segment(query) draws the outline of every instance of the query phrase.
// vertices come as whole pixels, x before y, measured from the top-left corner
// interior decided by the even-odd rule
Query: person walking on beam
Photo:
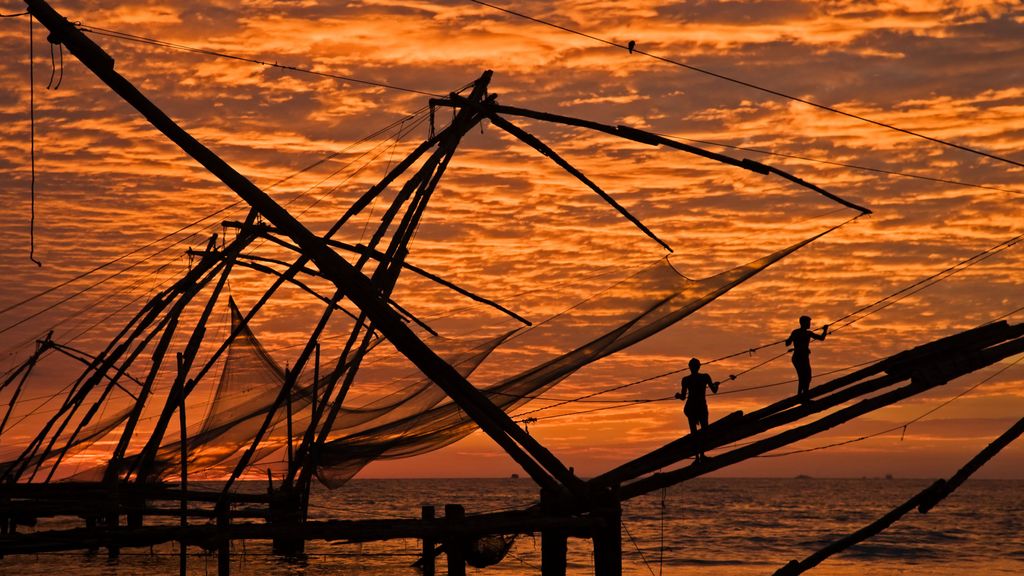
[[[693,357],[688,364],[691,373],[681,379],[681,391],[675,394],[676,399],[685,400],[684,413],[688,420],[691,434],[696,434],[699,426],[702,430],[707,428],[708,424],[709,412],[706,397],[706,389],[709,388],[717,395],[719,384],[713,380],[708,374],[700,372],[701,362]],[[698,463],[705,459],[705,454],[701,450],[697,455],[694,463]]]
[[[809,358],[810,354],[809,344],[812,339],[822,341],[826,338],[829,326],[827,324],[822,327],[820,335],[810,330],[811,318],[806,315],[799,317],[799,327],[793,330],[785,342],[786,347],[792,345],[792,362],[797,373],[798,385],[797,394],[804,402],[809,391],[812,375],[812,371]]]

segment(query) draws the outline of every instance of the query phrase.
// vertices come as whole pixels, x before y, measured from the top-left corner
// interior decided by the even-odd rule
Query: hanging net
[[[544,392],[582,367],[643,340],[670,326],[794,251],[822,235],[818,235],[750,263],[702,280],[692,280],[682,275],[665,259],[618,283],[566,312],[510,337],[488,361],[503,367],[513,365],[518,350],[551,350],[560,344],[564,351],[549,353],[549,358],[538,362],[535,354],[531,354],[530,365],[514,374],[482,388],[486,396],[504,411],[509,412],[528,402],[531,397]],[[453,401],[446,399],[429,410],[389,412],[355,426],[350,420],[342,419],[336,424],[318,462],[317,476],[328,487],[339,487],[372,460],[403,458],[429,452],[450,444],[472,433],[478,427]]]

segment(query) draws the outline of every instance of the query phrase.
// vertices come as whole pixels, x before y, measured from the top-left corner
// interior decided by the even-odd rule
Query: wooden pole
[[[967,353],[955,354],[948,352],[938,357],[916,360],[913,372],[897,372],[892,375],[886,375],[863,384],[877,390],[910,378],[910,384],[860,401],[807,424],[793,428],[714,457],[701,464],[652,475],[623,486],[621,492],[622,499],[628,499],[693,478],[809,437],[860,416],[944,384],[948,381],[1024,351],[1024,338],[1017,338],[1008,342],[981,350],[972,350]],[[798,414],[806,415],[823,410],[824,406],[811,405],[792,410]],[[862,394],[866,393],[866,389],[853,387]],[[834,396],[850,392],[845,390]]]
[[[186,396],[180,393],[180,403],[178,407],[179,415],[180,439],[180,470],[181,478],[180,485],[181,489],[180,510],[180,524],[183,536],[186,532],[188,524],[188,483],[187,458],[188,454],[187,441],[187,421],[185,401]],[[179,547],[179,576],[186,576],[187,570],[187,547],[186,540],[182,538]],[[178,380],[184,381],[185,376],[181,371],[186,370],[183,355],[177,352]]]
[[[593,535],[594,559],[594,576],[618,576],[622,575],[621,530],[621,508],[617,501],[606,506],[597,509],[594,513],[601,522],[594,529]]]
[[[556,527],[550,527],[541,531],[541,576],[565,576],[567,565],[567,532],[563,529]],[[540,509],[544,515],[557,516],[565,508],[559,494],[542,489],[540,493]]]
[[[293,396],[292,391],[294,386],[290,385],[285,385],[288,389],[285,399],[286,415],[286,427],[287,443],[286,447],[289,471],[295,464],[294,460],[293,433],[293,408],[292,404]],[[286,366],[285,371],[285,382],[293,382],[299,376],[296,374],[289,374],[289,370]]]
[[[318,394],[318,387],[320,376],[320,361],[321,347],[319,341],[315,345],[314,374],[311,393],[311,413],[315,413],[317,408]]]
[[[495,114],[488,115],[493,123],[550,159],[561,168],[579,180],[593,191],[607,203],[646,235],[670,252],[674,252],[672,248],[655,234],[637,218],[622,206],[610,195],[539,139],[503,118]]]
[[[445,504],[445,520],[448,525],[450,532],[454,534],[445,539],[444,545],[447,558],[448,576],[465,576],[466,572],[465,547],[466,543],[465,538],[461,533],[465,525],[465,511],[463,506],[458,504]]]
[[[436,558],[434,549],[436,544],[435,540],[429,536],[429,529],[425,526],[422,541],[422,551],[421,556],[422,568],[422,576],[435,576],[436,566]],[[433,522],[435,518],[435,507],[431,505],[423,505],[421,512],[421,518],[425,524]]]
[[[229,576],[230,570],[230,534],[229,527],[230,519],[226,509],[220,509],[217,517],[218,539],[218,576]]]
[[[863,214],[871,214],[871,210],[844,199],[779,169],[746,158],[737,159],[687,144],[653,133],[622,125],[614,126],[562,115],[540,112],[517,107],[494,104],[489,106],[491,112],[518,116],[590,129],[653,146],[661,145],[762,174],[773,173],[824,196],[842,205],[859,211]],[[446,99],[431,99],[430,103],[434,105],[447,106],[463,105],[464,98],[456,94]]]

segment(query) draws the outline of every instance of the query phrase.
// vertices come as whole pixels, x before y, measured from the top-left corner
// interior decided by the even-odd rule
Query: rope
[[[663,570],[664,548],[665,524],[666,499],[667,487],[663,487],[661,491],[660,512],[660,532],[659,555],[659,567],[658,576],[662,576]]]
[[[557,403],[524,412],[513,416],[521,423],[528,421],[533,424],[538,421],[572,416],[600,411],[626,408],[634,405],[674,400],[674,397],[664,397],[622,400],[591,400],[591,398],[682,372],[689,368],[682,368],[598,391],[580,397],[568,398],[554,398],[538,395],[534,396],[524,395],[519,397],[547,401],[553,401]],[[522,417],[564,405],[578,402],[583,403],[588,401],[613,403],[616,405],[547,416],[524,418]],[[775,387],[795,383],[797,379],[788,379],[782,381],[719,392],[718,395],[734,394]],[[876,358],[820,373],[817,376],[826,376],[875,363],[883,358]],[[1022,306],[999,316],[988,323],[996,322],[1024,310]],[[901,425],[890,429],[864,437],[865,439],[897,430],[906,427]],[[781,356],[780,355],[759,364],[761,366]],[[908,425],[927,415],[924,415],[906,424]],[[494,394],[511,395],[494,391]],[[743,372],[748,372],[753,369],[749,369]]]
[[[35,242],[34,234],[35,224],[35,199],[36,177],[35,158],[36,160],[35,141],[34,80],[34,16],[29,16],[29,70],[30,104],[29,108],[30,116],[30,161],[31,165],[30,198],[31,213],[30,220],[30,260],[39,267],[43,266],[41,262],[34,257]]]
[[[648,562],[643,552],[630,532],[626,524],[623,520],[621,523],[623,529],[626,533],[632,543],[633,543],[634,547],[640,556],[644,564],[648,569],[652,576],[656,576],[654,571]]]
[[[242,204],[240,199],[204,217],[190,223],[160,238],[50,288],[0,310],[0,315],[46,295],[122,260],[162,242],[183,231]],[[105,278],[79,290],[72,294],[12,324],[0,329],[0,334],[4,333],[96,288],[168,250],[195,236],[197,232],[175,242]],[[350,149],[414,118],[422,112],[423,108],[415,114],[403,118],[366,136],[344,148],[312,163],[292,174],[277,181],[265,188],[269,190],[342,154]],[[340,172],[367,153],[363,153],[358,157],[288,202],[287,205],[304,196],[321,184]],[[324,194],[302,212],[306,212],[333,191],[338,190],[336,186]],[[419,125],[423,121],[412,124],[409,130]]]
[[[540,24],[593,40],[601,43],[683,68],[742,86],[843,116],[939,144],[982,156],[1019,167],[1024,167],[1023,163],[974,148],[947,141],[839,109],[745,81],[706,69],[644,51],[633,46],[619,44],[596,36],[478,0],[468,0],[473,3]]]
[[[911,284],[872,303],[862,307],[832,322],[832,324],[836,324],[884,303],[884,305],[848,322],[830,330],[830,332],[835,332],[884,309],[898,301],[903,299],[991,257],[1000,252],[1012,247],[1024,239],[1024,234],[1020,234],[963,260],[932,275]]]
[[[444,95],[372,80],[368,80],[337,74],[325,72],[320,72],[307,68],[281,64],[207,49],[194,47],[126,33],[82,24],[77,25],[81,31],[122,40],[152,45],[176,50],[245,62],[262,66],[339,80],[398,91],[434,97],[443,97]]]

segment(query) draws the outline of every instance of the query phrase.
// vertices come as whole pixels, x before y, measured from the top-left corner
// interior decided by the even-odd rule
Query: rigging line
[[[0,310],[0,315],[26,304],[118,262],[130,256],[145,250],[213,217],[242,204],[242,200],[238,200],[208,215],[194,221],[162,237],[81,274],[25,299],[10,305]],[[392,128],[410,117],[406,117],[374,132],[349,145],[345,148],[312,163],[292,174],[278,180],[267,186],[267,190],[271,189],[340,155],[355,146],[371,139]],[[135,264],[140,264],[196,235],[198,231],[177,241],[166,248],[155,253]],[[119,275],[132,267],[128,267],[112,275]],[[211,226],[207,226],[202,230],[207,230]]]
[[[652,576],[656,576],[654,571],[648,562],[642,550],[641,550],[633,536],[629,530],[627,525],[624,521],[620,521],[621,525],[623,529],[626,533],[632,543],[639,554],[643,562],[647,568],[650,572]]]
[[[329,195],[337,191],[343,185],[360,173],[387,151],[386,147],[373,156],[351,174],[318,197],[308,206],[303,209],[298,215],[301,216],[313,208]],[[368,154],[383,146],[386,142],[383,142],[364,152],[358,157],[319,182],[308,190],[307,193],[311,191],[353,164]],[[399,141],[421,125],[426,120],[425,116],[417,119],[412,116],[405,119],[415,119],[407,128],[402,125],[392,138],[397,138]]]
[[[685,371],[688,368],[681,368],[636,381],[621,385],[616,386],[575,398],[562,401],[555,404],[521,413],[516,416],[517,418],[570,403],[582,401],[596,396],[665,377]],[[951,275],[957,273],[978,262],[982,261],[986,258],[985,254],[993,255],[997,249],[1006,249],[1020,241],[1024,236],[1022,233],[1021,235],[1003,242],[955,265],[929,278],[934,278],[942,274],[943,272],[952,271]],[[762,345],[743,351],[721,357],[704,363],[706,365],[710,364],[744,354],[753,353],[764,348],[776,345],[784,342],[784,340],[780,340],[772,343]],[[836,322],[842,321],[856,314],[879,304],[907,290],[907,288],[905,288],[896,293],[867,306],[863,307],[859,310],[845,316]],[[742,372],[736,375],[732,375],[731,380],[754,369],[774,360],[784,355],[785,352]],[[1024,309],[1024,306],[996,319],[998,320]],[[866,315],[856,319],[839,328],[847,326],[865,317]],[[785,382],[775,384],[765,385],[764,388],[785,384]],[[953,270],[958,266],[967,262],[967,266],[963,267],[958,270]],[[919,285],[928,280],[926,279],[913,284],[911,287]],[[906,294],[899,299],[911,295]],[[936,281],[944,280],[945,278]],[[924,286],[923,289],[929,286]]]
[[[62,336],[68,343],[75,342],[77,339],[86,334],[99,325],[107,323],[113,317],[123,312],[138,301],[148,297],[155,291],[157,286],[153,286],[147,291],[132,299],[116,310],[111,312],[99,320],[72,336],[69,335],[73,330],[77,329],[80,324],[69,328]],[[141,279],[133,285],[128,287],[128,291],[132,290],[148,280],[152,276],[159,273],[172,263],[167,263]],[[170,282],[173,277],[164,280],[164,284]]]
[[[25,12],[8,14],[4,14],[0,13],[0,18],[13,18],[23,16],[31,14],[27,11]]]
[[[674,397],[664,397],[664,398],[630,401],[625,403],[608,406],[604,406],[576,411],[545,416],[523,418],[523,416],[543,410],[551,408],[547,407],[518,414],[513,417],[518,423],[530,423],[579,415],[626,408],[644,404],[663,402],[674,400]]]
[[[242,202],[237,201],[215,212],[194,221],[162,237],[113,259],[34,295],[6,307],[0,310],[1,315],[35,300],[118,262],[128,257],[145,250],[178,234],[235,206]]]
[[[30,197],[31,214],[30,219],[30,260],[39,267],[43,266],[41,262],[34,257],[35,242],[35,222],[36,170],[36,156],[35,137],[36,129],[34,97],[35,93],[34,86],[34,16],[29,16],[29,60],[28,64],[30,101],[29,109],[30,121],[30,162],[31,166]]]
[[[130,265],[118,272],[100,280],[65,297],[7,326],[0,330],[0,334],[6,333],[12,329],[40,316],[45,313],[66,303],[71,300],[76,298],[118,276],[122,273],[134,268],[153,257],[172,248],[177,242],[160,250],[151,256]]]
[[[250,63],[262,66],[328,78],[386,89],[435,97],[444,97],[439,94],[382,82],[362,79],[333,73],[316,71],[310,68],[287,65],[227,53],[208,49],[194,47],[160,40],[82,24],[76,25],[81,31],[123,40],[158,46],[171,49]]]
[[[544,407],[517,415],[517,418],[527,414],[543,411],[558,406],[570,403],[602,403],[617,404],[617,406],[602,407],[601,410],[624,408],[637,404],[675,400],[674,396],[649,398],[618,400],[595,400],[574,398],[568,399],[525,395],[518,397],[549,401],[558,401],[562,403]],[[788,379],[788,380],[718,392],[718,396],[730,394],[735,394],[764,389],[795,383],[797,379]],[[877,358],[820,373],[819,376],[831,375],[878,362],[882,358]],[[643,380],[616,387],[618,389],[648,381]],[[514,396],[506,393],[488,392],[490,394],[501,394],[509,396]],[[593,395],[598,395],[610,392],[602,390]],[[672,373],[682,372],[677,370]]]
[[[427,107],[421,107],[412,114],[399,119],[367,136],[366,136],[324,159],[316,162],[299,172],[304,172],[329,160],[398,126],[400,134],[406,121],[414,120],[426,111]],[[379,142],[353,159],[346,162],[331,173],[284,203],[284,207],[288,207],[299,200],[304,198],[316,189],[342,172],[350,168],[364,157],[385,145],[390,141],[390,137],[385,141]],[[384,152],[382,151],[377,153],[338,183],[328,189],[300,212],[296,216],[302,216],[328,196],[336,192],[339,188],[357,175]],[[252,248],[257,249],[265,243],[266,239],[262,238],[253,244]],[[421,124],[425,116],[409,127],[409,131]],[[298,174],[294,174],[278,181],[275,185],[291,178]]]
[[[1012,247],[1024,239],[1024,232],[1012,238],[1005,240],[970,257],[960,261],[936,273],[902,288],[872,303],[862,307],[832,322],[832,324],[836,324],[884,303],[882,307],[855,318],[831,331],[835,331],[846,327],[904,298],[977,264],[998,253]],[[933,280],[930,284],[925,284]]]
[[[703,74],[779,97],[877,126],[943,145],[1019,167],[1024,167],[1023,163],[975,148],[930,136],[826,105],[755,84],[706,69],[614,42],[586,33],[479,0],[467,0],[471,2],[480,5],[540,24],[593,40],[614,47]]]
[[[158,274],[175,262],[173,260],[156,267],[132,283],[122,282],[120,286],[112,286],[113,290],[99,296],[94,300],[84,302],[82,306],[40,331],[35,335],[11,346],[8,350],[17,350],[44,336],[49,331],[55,330],[74,319],[75,323],[60,335],[63,339],[67,339],[69,333],[89,320],[88,315],[100,301],[109,301],[126,291],[133,290],[152,277]],[[107,319],[112,318],[113,312],[102,321],[94,323],[88,330],[98,325]],[[86,333],[84,330],[73,338],[67,340],[69,343]],[[163,286],[175,278],[169,277],[160,282]],[[137,297],[128,304],[136,302],[145,295]],[[124,310],[127,305],[120,308],[116,313]],[[152,292],[154,288],[150,288],[146,295]]]
[[[990,323],[996,322],[1006,318],[1022,311],[1024,311],[1024,306],[1021,306],[1002,315],[990,321]]]
[[[1024,194],[1024,192],[991,186],[918,174],[896,171],[816,158],[812,158],[788,153],[775,152],[763,149],[726,144],[719,142],[696,139],[670,134],[658,134],[663,136],[694,143],[721,147],[730,149],[804,161],[813,163],[829,165],[889,175],[923,180],[928,181],[1013,194]]]
[[[921,420],[966,395],[1024,360],[1024,355],[1020,355],[1014,361],[937,406],[902,424],[870,434],[847,440],[809,448],[769,454],[763,454],[757,457],[769,458],[786,456],[795,454],[813,452],[860,442],[899,430],[905,431],[907,427]]]
[[[863,319],[903,299],[952,276],[1018,243],[1024,238],[1024,234],[1020,234],[972,256],[930,276],[904,287],[872,303],[866,305],[830,323],[836,324],[876,307],[882,305],[878,308],[851,320],[835,328],[830,328],[829,333],[837,331]],[[769,347],[784,343],[782,339],[702,363],[706,365],[749,353],[753,353]]]

